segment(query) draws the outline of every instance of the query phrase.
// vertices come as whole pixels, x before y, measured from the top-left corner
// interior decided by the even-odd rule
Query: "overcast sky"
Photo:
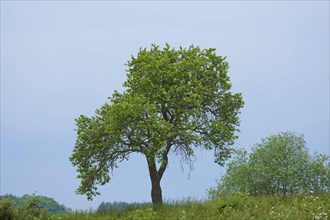
[[[87,203],[86,197],[76,195],[75,191],[79,184],[76,171],[68,159],[72,152],[76,136],[74,119],[81,114],[92,116],[95,110],[105,103],[114,90],[123,91],[122,83],[126,80],[125,64],[132,55],[136,55],[140,47],[149,47],[153,42],[163,47],[167,41],[173,47],[197,45],[203,48],[216,48],[218,55],[226,56],[230,66],[229,73],[233,86],[233,92],[242,92],[245,103],[241,116],[241,131],[235,146],[248,149],[266,136],[288,130],[303,134],[311,151],[329,154],[329,1],[235,1],[153,2],[61,1],[1,1],[1,195],[9,193],[19,196],[35,193],[51,197],[73,209],[97,208],[101,201],[150,202],[150,182],[146,161],[142,155],[132,155],[129,161],[124,162],[114,171],[111,182],[100,189],[102,195]],[[181,171],[179,160],[171,156],[170,163],[162,181],[163,195],[166,199],[181,199],[188,196],[199,199],[206,198],[206,190],[215,184],[215,180],[225,171],[213,162],[213,154],[208,152],[198,152],[195,168],[190,174],[187,166]]]

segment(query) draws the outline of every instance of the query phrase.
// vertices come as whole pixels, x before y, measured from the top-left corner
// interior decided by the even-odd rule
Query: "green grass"
[[[330,194],[302,196],[282,197],[273,196],[253,197],[241,194],[221,199],[211,201],[197,202],[191,201],[167,203],[161,208],[154,210],[151,205],[142,208],[131,210],[126,210],[121,212],[111,211],[106,213],[84,212],[75,212],[68,214],[61,214],[52,216],[51,219],[59,219],[63,220],[72,219],[94,219],[101,220],[120,219],[124,220],[145,219],[179,219],[177,220],[189,219],[262,219],[330,219]]]

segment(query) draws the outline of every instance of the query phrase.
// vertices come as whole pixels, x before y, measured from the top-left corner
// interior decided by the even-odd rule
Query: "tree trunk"
[[[160,180],[157,180],[151,179],[152,185],[151,194],[153,205],[157,206],[161,206],[163,203],[162,196],[162,192],[160,184]]]
[[[157,170],[156,164],[155,155],[151,154],[152,155],[145,154],[147,160],[149,171],[151,182],[151,196],[154,207],[158,207],[163,205],[162,194],[161,185],[160,187],[160,182],[167,167],[168,161],[168,156],[167,156],[170,150],[172,141],[170,138],[167,143],[166,147],[162,155],[162,160],[159,169]]]
[[[161,179],[157,171],[156,165],[154,161],[148,161],[149,172],[151,181],[151,194],[152,202],[154,206],[161,206],[163,203],[162,196],[162,192],[160,184],[160,181]]]

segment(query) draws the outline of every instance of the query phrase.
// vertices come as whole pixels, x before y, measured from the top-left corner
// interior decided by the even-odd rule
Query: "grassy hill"
[[[99,220],[118,219],[174,219],[182,220],[185,219],[329,219],[330,215],[330,194],[283,197],[271,196],[253,197],[241,194],[221,199],[211,201],[199,202],[188,201],[184,202],[175,202],[167,204],[155,211],[150,204],[136,209],[132,209],[128,208],[124,211],[92,212],[75,212],[68,214],[61,214],[55,215],[50,219],[95,219]]]
[[[187,219],[235,219],[293,219],[306,219],[325,220],[330,219],[330,194],[316,194],[296,196],[265,196],[255,197],[244,194],[239,194],[220,199],[201,202],[195,201],[180,201],[165,203],[163,207],[154,210],[151,204],[120,204],[122,203],[111,204],[110,210],[84,212],[80,211],[56,213],[47,212],[47,209],[40,210],[31,208],[30,205],[17,207],[11,206],[7,206],[14,201],[7,198],[0,200],[0,219],[17,220],[74,220],[86,219],[107,220],[115,219],[124,220],[157,219],[161,220],[172,219],[182,220]],[[126,205],[124,209],[118,209],[118,205],[122,206]],[[32,211],[38,211],[38,215],[33,214]],[[13,213],[6,217],[6,213]]]

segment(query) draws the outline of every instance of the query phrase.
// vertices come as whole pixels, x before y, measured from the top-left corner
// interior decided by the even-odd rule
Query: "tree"
[[[292,132],[284,132],[263,139],[261,143],[255,145],[249,156],[246,151],[237,151],[237,157],[228,163],[228,168],[226,172],[219,181],[217,186],[208,191],[211,198],[222,197],[231,194],[241,192],[253,195],[292,195],[303,194],[311,192],[330,192],[330,169],[329,157],[321,154],[310,155],[305,142],[303,135],[298,135]]]
[[[127,64],[128,68],[127,81],[122,85],[127,89],[122,93],[115,91],[110,100],[97,110],[95,116],[89,117],[82,115],[76,120],[77,136],[75,147],[70,160],[77,168],[81,182],[77,194],[86,194],[89,201],[94,196],[98,195],[97,186],[106,184],[110,179],[109,172],[116,168],[118,163],[128,158],[131,153],[140,153],[144,155],[147,161],[151,182],[151,195],[153,204],[162,205],[162,193],[160,183],[168,163],[168,154],[172,152],[189,162],[194,155],[194,148],[213,149],[215,153],[215,162],[221,165],[230,156],[231,146],[236,138],[235,133],[238,129],[239,123],[238,115],[243,105],[241,94],[232,94],[230,79],[227,74],[228,64],[223,57],[217,56],[214,49],[202,49],[191,45],[188,49],[180,48],[179,50],[171,49],[169,45],[162,49],[153,44],[150,49],[141,49],[136,57],[132,56]]]

